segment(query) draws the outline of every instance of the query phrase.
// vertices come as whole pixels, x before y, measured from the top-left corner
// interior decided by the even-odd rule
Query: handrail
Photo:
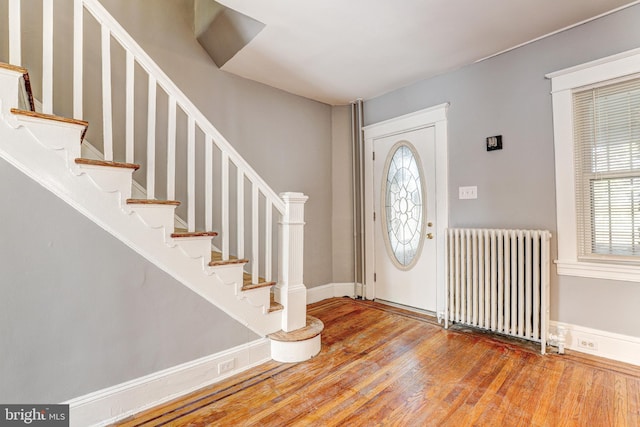
[[[82,1],[86,9],[102,24],[106,25],[112,36],[118,40],[121,45],[132,52],[136,60],[148,73],[156,78],[157,82],[169,95],[174,97],[176,101],[187,114],[193,116],[199,127],[204,133],[212,136],[213,141],[220,149],[228,154],[229,158],[235,165],[243,170],[246,177],[253,183],[257,184],[261,193],[271,200],[275,209],[283,215],[286,206],[281,198],[271,188],[240,155],[227,140],[211,123],[207,118],[189,99],[127,32],[109,13],[97,0],[75,0]]]

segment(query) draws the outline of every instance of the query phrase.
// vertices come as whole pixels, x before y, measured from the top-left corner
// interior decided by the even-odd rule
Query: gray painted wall
[[[0,243],[0,401],[6,403],[53,403],[66,400],[249,342],[258,338],[255,334],[169,276],[5,161],[0,158],[0,220],[2,224]]]
[[[516,227],[556,229],[553,134],[550,83],[545,77],[547,73],[631,49],[640,47],[640,4],[624,10],[470,66],[414,84],[365,102],[365,122],[370,124],[449,101],[449,197],[451,226],[490,227]],[[562,277],[553,274],[551,319],[632,336],[640,337],[640,318],[636,313],[640,303],[640,283]],[[478,185],[478,200],[457,200],[458,186]],[[503,151],[485,152],[485,137],[503,134]],[[557,252],[557,242],[553,241],[554,252]]]

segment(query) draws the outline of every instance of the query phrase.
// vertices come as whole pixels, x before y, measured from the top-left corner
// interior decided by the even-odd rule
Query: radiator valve
[[[561,326],[557,326],[555,334],[549,333],[548,337],[550,344],[554,345],[558,347],[558,353],[563,355],[565,350],[566,336],[566,329]]]

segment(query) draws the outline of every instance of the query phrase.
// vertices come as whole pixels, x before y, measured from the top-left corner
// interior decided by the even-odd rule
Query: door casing
[[[373,160],[373,146],[376,139],[382,138],[430,126],[435,126],[436,204],[436,245],[437,259],[436,263],[437,301],[437,314],[440,319],[444,311],[444,297],[446,278],[446,242],[445,233],[448,226],[448,146],[447,123],[448,103],[425,109],[367,126],[363,129],[364,133],[365,174],[364,178],[365,244],[365,276],[363,296],[367,299],[372,300],[376,298],[374,276],[375,270],[374,211]]]

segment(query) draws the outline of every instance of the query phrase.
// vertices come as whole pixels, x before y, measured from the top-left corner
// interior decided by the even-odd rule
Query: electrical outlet
[[[218,374],[220,374],[233,370],[235,365],[235,359],[229,359],[218,364]]]
[[[459,187],[459,199],[477,199],[477,186],[467,186],[465,187]]]
[[[587,338],[582,337],[578,337],[578,347],[586,349],[592,351],[597,351],[597,343],[595,340]]]

